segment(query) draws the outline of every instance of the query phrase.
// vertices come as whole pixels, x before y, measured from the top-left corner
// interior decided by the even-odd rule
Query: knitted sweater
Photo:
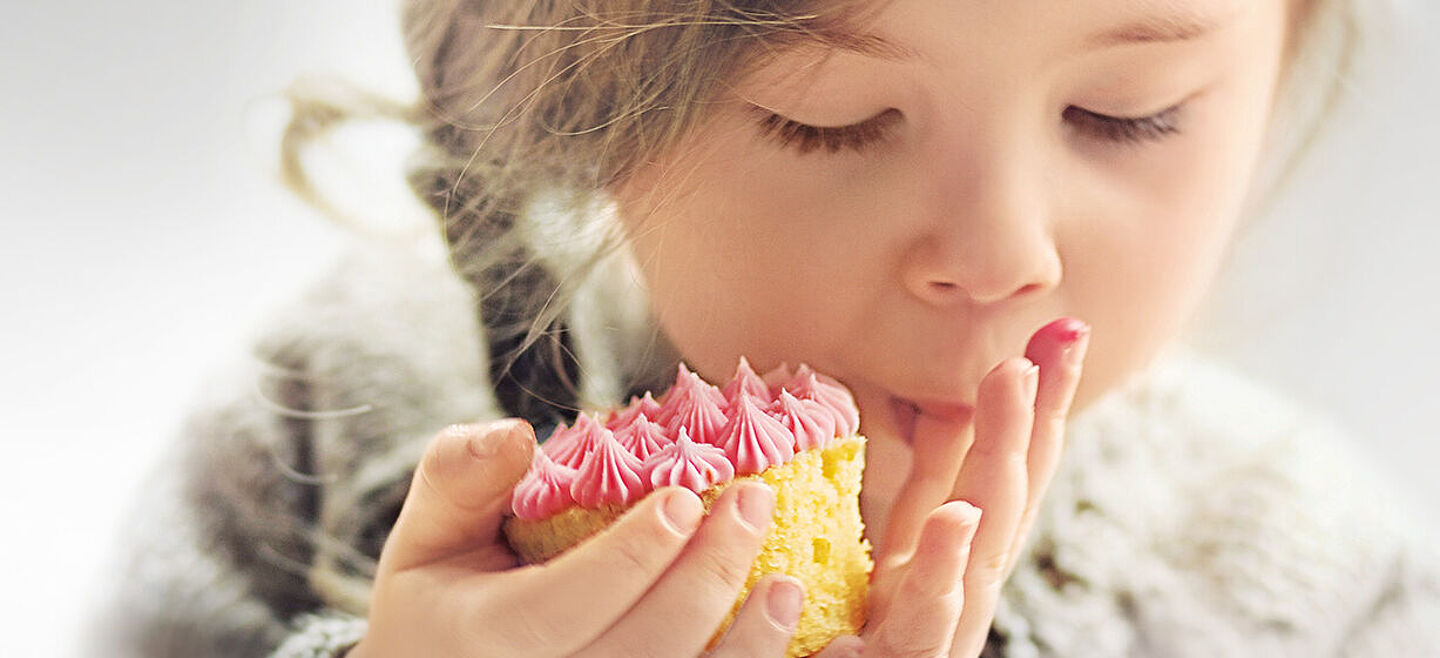
[[[1176,348],[1072,419],[1066,451],[1022,558],[1004,589],[985,655],[1024,658],[1044,656],[1278,656],[1415,657],[1440,655],[1440,560],[1401,506],[1333,431],[1245,380]],[[406,492],[413,467],[431,437],[444,425],[498,416],[473,290],[443,262],[401,253],[359,250],[263,333],[250,360],[216,379],[188,425],[174,457],[160,469],[131,526],[134,551],[111,613],[96,636],[95,655],[194,656],[335,656],[360,636],[374,562]],[[623,340],[605,340],[600,319],[576,332],[585,388],[596,401],[619,393],[614,366],[629,357]]]

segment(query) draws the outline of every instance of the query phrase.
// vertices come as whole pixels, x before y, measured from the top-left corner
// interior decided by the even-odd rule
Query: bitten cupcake
[[[872,563],[858,507],[866,439],[858,433],[859,415],[852,396],[843,386],[803,365],[793,372],[783,366],[761,378],[742,357],[733,378],[722,388],[709,384],[681,364],[673,387],[658,400],[649,393],[605,414],[581,413],[570,426],[561,426],[544,443],[512,497],[513,516],[503,525],[510,544],[525,563],[546,562],[604,528],[646,495],[661,487],[680,486],[696,491],[708,510],[724,489],[743,479],[762,480],[776,492],[774,521],[733,608],[712,638],[712,645],[728,627],[752,586],[767,573],[784,573],[804,583],[806,594],[804,607],[787,655],[802,656],[817,652],[840,634],[858,634],[865,621],[865,604]]]

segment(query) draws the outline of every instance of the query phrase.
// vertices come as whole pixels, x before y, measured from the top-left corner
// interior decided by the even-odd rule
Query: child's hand
[[[873,582],[869,617],[862,643],[851,637],[836,641],[821,654],[822,658],[855,655],[861,646],[865,655],[931,655],[978,656],[985,644],[1002,585],[1011,571],[1061,454],[1065,423],[1081,372],[1081,365],[1088,342],[1088,327],[1073,320],[1059,320],[1036,332],[1027,346],[1026,359],[1010,358],[995,367],[980,384],[974,416],[948,422],[920,416],[914,435],[912,471],[892,507]],[[1038,366],[1038,375],[1027,373],[1032,363]]]
[[[544,565],[521,567],[501,536],[500,525],[514,486],[525,473],[537,443],[528,424],[510,419],[485,426],[457,426],[444,431],[432,442],[415,474],[408,497],[381,556],[372,597],[367,635],[348,655],[354,658],[377,656],[419,656],[698,655],[731,608],[771,523],[775,493],[761,483],[741,483],[727,489],[704,519],[700,498],[685,488],[662,489],[644,499],[606,530]],[[799,583],[787,577],[768,577],[755,586],[731,628],[712,656],[782,655],[799,616]]]

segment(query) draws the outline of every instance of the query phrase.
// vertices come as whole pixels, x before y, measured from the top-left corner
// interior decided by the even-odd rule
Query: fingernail
[[[1022,376],[1022,391],[1024,399],[1033,402],[1036,398],[1038,387],[1039,365],[1032,363],[1024,372]]]
[[[741,489],[736,502],[741,518],[757,532],[762,531],[770,525],[775,504],[775,493],[769,486],[763,485],[756,486],[746,486]]]
[[[1062,350],[1062,358],[1067,365],[1072,367],[1079,365],[1088,349],[1090,334],[1090,326],[1079,321],[1071,334],[1067,335],[1064,348]]]
[[[504,445],[518,433],[530,433],[529,424],[519,419],[504,419],[481,425],[468,427],[463,430],[471,433],[466,444],[468,450],[473,457],[484,460],[496,456]]]
[[[672,491],[662,503],[662,512],[666,520],[680,535],[689,535],[697,529],[703,516],[703,509],[697,497],[679,491]]]
[[[779,579],[771,583],[766,599],[767,609],[767,614],[772,622],[778,627],[788,632],[792,632],[797,628],[803,605],[803,591],[797,582],[786,579]]]
[[[967,526],[977,526],[982,516],[982,509],[962,500],[951,501],[957,508],[962,523]]]

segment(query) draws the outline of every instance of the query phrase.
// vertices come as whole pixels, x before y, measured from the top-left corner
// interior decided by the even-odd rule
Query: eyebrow
[[[1091,48],[1098,48],[1134,44],[1171,43],[1197,40],[1217,30],[1221,22],[1216,17],[1192,12],[1174,14],[1152,15],[1096,34],[1085,41]]]

